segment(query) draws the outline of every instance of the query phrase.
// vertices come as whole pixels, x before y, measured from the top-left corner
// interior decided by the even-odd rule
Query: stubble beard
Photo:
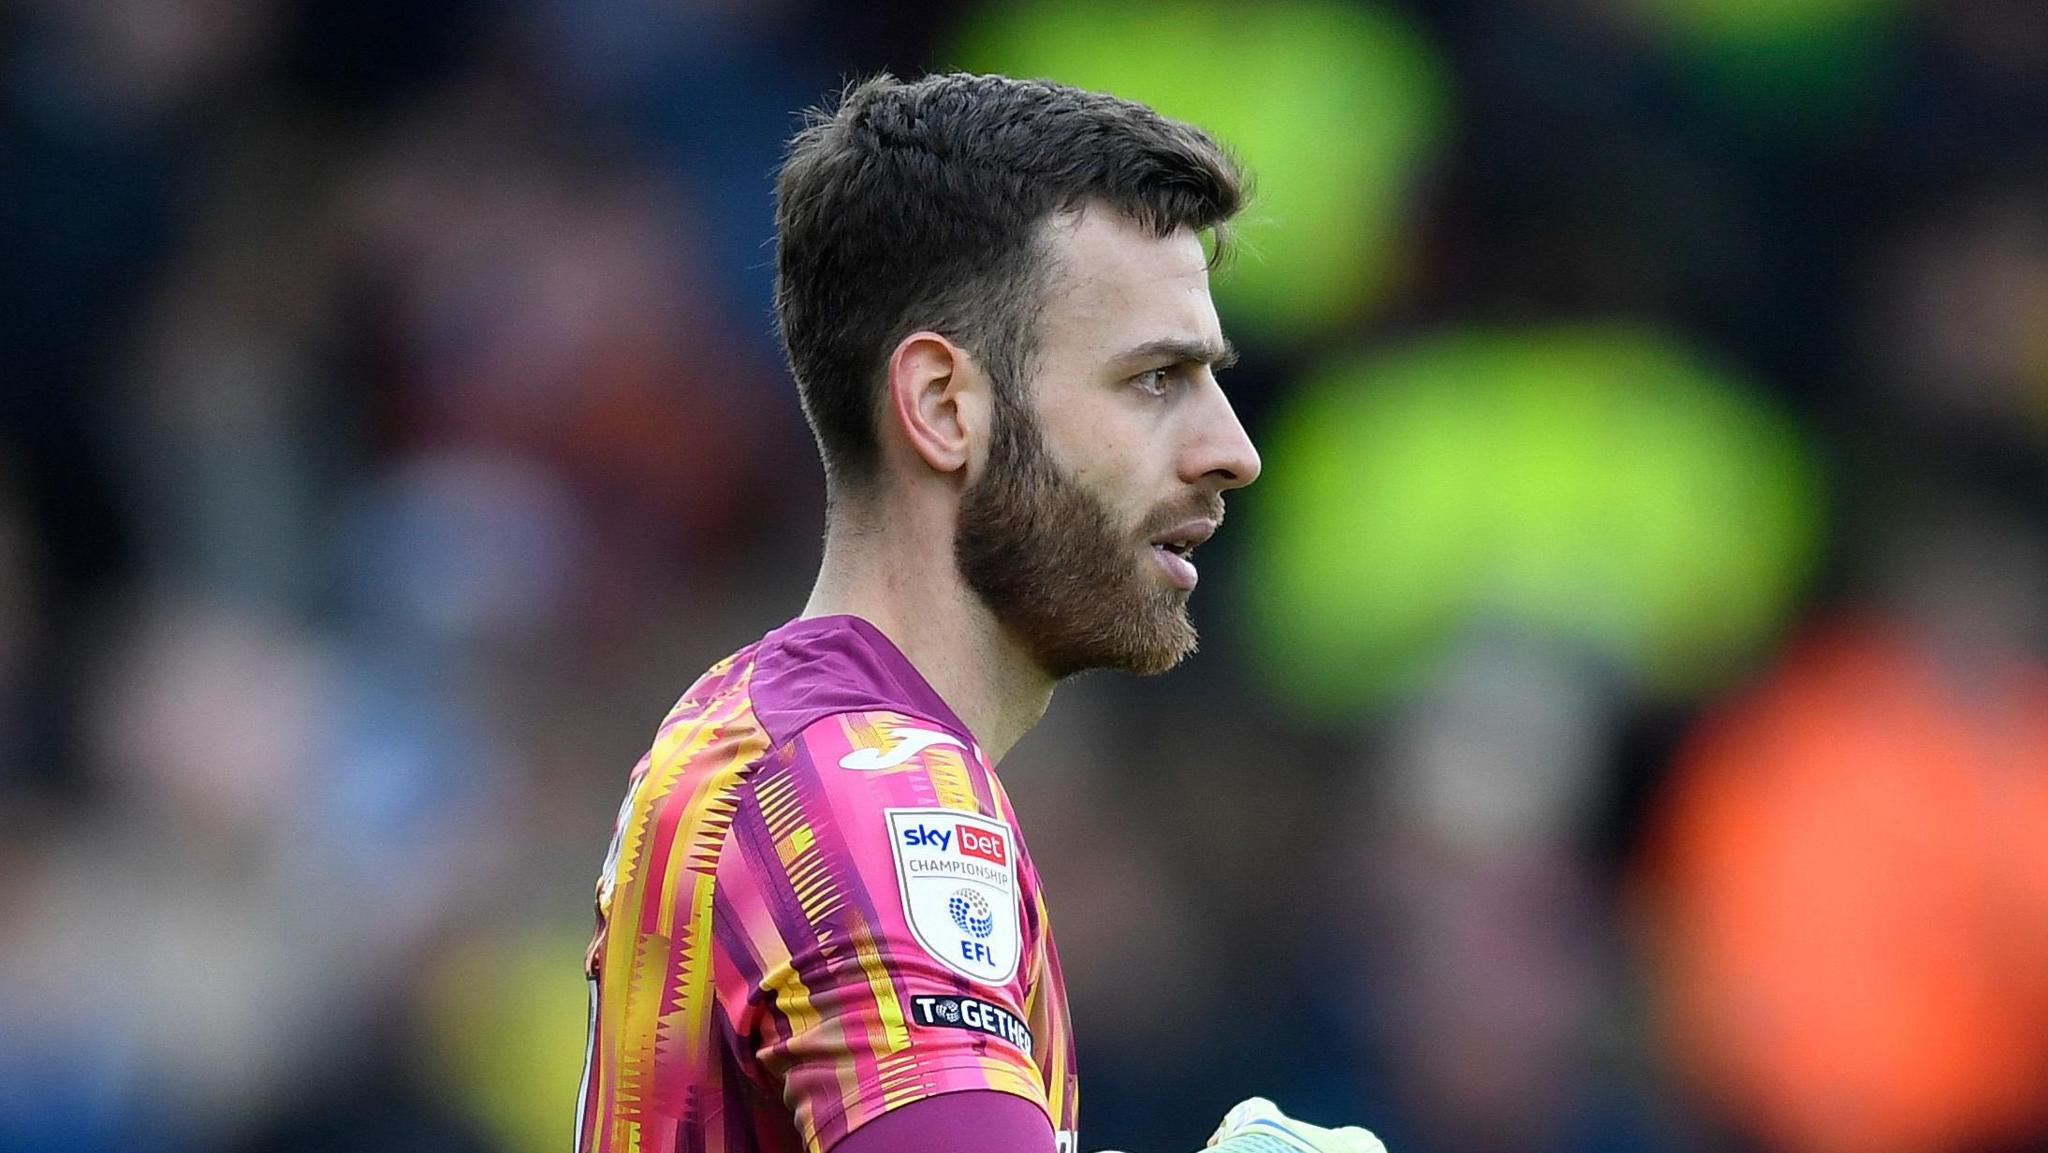
[[[1187,611],[1187,594],[1160,581],[1138,530],[1120,525],[1109,507],[1056,465],[1031,414],[1013,403],[998,402],[986,472],[962,497],[953,545],[958,573],[1008,632],[1048,674],[1059,680],[1090,668],[1111,668],[1149,676],[1169,670],[1195,650],[1197,637]]]

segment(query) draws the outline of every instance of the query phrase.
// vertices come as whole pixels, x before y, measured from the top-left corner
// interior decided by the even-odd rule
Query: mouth
[[[1169,528],[1151,539],[1152,546],[1185,558],[1191,556],[1197,547],[1211,538],[1218,527],[1218,521],[1204,518],[1191,520]]]
[[[1184,590],[1192,590],[1197,582],[1198,573],[1192,561],[1192,557],[1197,547],[1208,540],[1216,531],[1217,521],[1202,519],[1187,522],[1169,529],[1151,540],[1150,545],[1156,558],[1172,583]]]

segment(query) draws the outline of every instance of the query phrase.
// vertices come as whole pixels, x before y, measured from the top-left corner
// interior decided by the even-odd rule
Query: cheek
[[[1092,421],[1081,421],[1062,431],[1062,440],[1054,446],[1055,459],[1071,482],[1087,491],[1111,513],[1118,526],[1133,527],[1140,523],[1156,504],[1154,475],[1160,462],[1154,460],[1157,449],[1147,434],[1151,430],[1138,428],[1126,417],[1107,413]]]

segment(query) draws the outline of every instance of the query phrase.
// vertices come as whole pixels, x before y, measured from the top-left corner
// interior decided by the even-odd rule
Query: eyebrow
[[[1192,363],[1207,364],[1218,370],[1226,369],[1238,362],[1238,351],[1226,337],[1219,342],[1175,338],[1162,338],[1135,346],[1118,355],[1113,362],[1119,364],[1131,364],[1164,360],[1175,365]]]

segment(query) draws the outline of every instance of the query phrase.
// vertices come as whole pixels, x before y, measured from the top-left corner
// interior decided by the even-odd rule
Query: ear
[[[941,334],[920,331],[904,338],[893,352],[887,366],[885,410],[915,455],[936,472],[953,473],[968,468],[977,442],[985,438],[989,408],[985,380],[968,352]]]

